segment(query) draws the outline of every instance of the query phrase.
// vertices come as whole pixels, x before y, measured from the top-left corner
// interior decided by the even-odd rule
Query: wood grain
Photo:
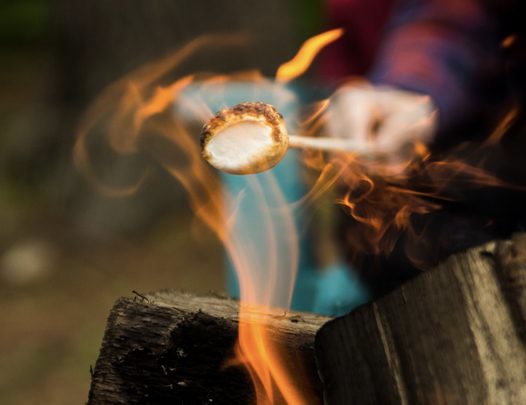
[[[188,294],[167,291],[133,298],[122,298],[117,301],[110,314],[100,354],[94,370],[88,404],[101,404],[249,404],[254,402],[253,388],[246,371],[241,367],[228,366],[228,361],[233,358],[233,350],[237,337],[239,305],[236,301],[214,296],[198,297]],[[299,389],[315,404],[321,402],[321,387],[315,367],[313,346],[315,333],[329,318],[309,314],[291,313],[278,310],[272,314],[256,314],[270,324],[271,339],[281,345],[288,354],[287,363],[293,366],[292,372],[298,377]]]
[[[526,281],[526,235],[515,235],[510,241],[494,242],[451,257],[436,268],[411,281],[392,293],[345,316],[329,322],[319,332],[316,341],[316,355],[327,404],[526,404],[526,351],[524,343],[524,323],[526,311],[525,289]]]

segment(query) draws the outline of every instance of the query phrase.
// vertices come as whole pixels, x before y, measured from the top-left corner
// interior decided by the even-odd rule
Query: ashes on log
[[[318,332],[315,345],[318,368],[324,387],[324,399],[327,404],[526,404],[526,234],[518,234],[508,241],[493,242],[451,257],[434,269],[423,274],[385,297],[364,306],[343,317],[330,321]]]
[[[138,295],[133,298],[120,298],[115,304],[110,314],[100,353],[93,372],[88,404],[233,404],[249,404],[255,401],[254,390],[247,371],[243,367],[227,365],[234,357],[233,349],[237,339],[239,306],[236,301],[215,296],[199,297],[183,293],[166,291],[152,294]],[[269,324],[270,338],[281,346],[289,357],[284,360],[293,365],[300,391],[315,404],[321,402],[321,387],[314,362],[314,336],[317,331],[329,318],[314,315],[277,311],[271,315],[260,314]]]

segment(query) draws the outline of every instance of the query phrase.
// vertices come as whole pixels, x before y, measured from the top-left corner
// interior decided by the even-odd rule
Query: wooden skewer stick
[[[305,149],[315,149],[334,152],[353,152],[361,154],[367,154],[369,151],[367,147],[363,144],[350,139],[323,137],[310,137],[288,134],[289,142],[289,147]]]

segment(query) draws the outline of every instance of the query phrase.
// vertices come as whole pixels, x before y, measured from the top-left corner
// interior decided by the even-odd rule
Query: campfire
[[[222,369],[243,367],[250,377],[257,404],[312,404],[314,399],[300,387],[304,387],[301,359],[292,361],[282,337],[276,339],[275,320],[281,316],[289,322],[300,319],[288,313],[298,267],[298,232],[293,221],[293,211],[310,205],[330,190],[343,190],[337,201],[362,227],[354,248],[379,255],[391,253],[402,232],[408,235],[408,245],[415,254],[415,262],[424,263],[425,238],[412,226],[412,218],[440,210],[443,202],[452,198],[444,192],[447,184],[457,181],[470,187],[507,185],[475,165],[454,157],[435,158],[424,144],[414,144],[408,159],[402,162],[391,162],[375,154],[366,145],[344,140],[324,137],[323,130],[330,102],[322,99],[302,119],[299,135],[288,133],[282,115],[270,105],[253,100],[234,106],[227,106],[217,114],[209,109],[205,100],[194,100],[184,105],[202,122],[201,143],[195,130],[173,112],[174,99],[185,103],[183,91],[191,85],[199,86],[205,95],[207,86],[238,81],[249,82],[256,87],[272,82],[285,84],[305,72],[318,52],[325,46],[341,37],[342,29],[327,32],[308,40],[293,59],[279,67],[275,79],[264,78],[257,71],[241,72],[229,76],[197,73],[166,84],[165,77],[187,59],[208,47],[235,46],[237,40],[227,37],[204,37],[193,41],[178,52],[128,75],[106,89],[88,110],[80,128],[74,152],[76,166],[102,192],[115,196],[126,196],[140,191],[152,168],[146,167],[136,183],[117,188],[102,184],[90,159],[89,149],[94,139],[103,139],[115,153],[127,157],[145,152],[185,188],[195,214],[221,242],[234,265],[240,284],[239,314],[229,316],[228,331],[236,323],[237,340],[229,355],[221,364]],[[233,231],[237,220],[235,207],[228,211],[223,202],[225,193],[212,167],[230,173],[244,175],[262,172],[272,192],[264,192],[259,179],[252,176],[248,180],[259,199],[253,213],[265,219],[265,228],[254,230],[254,240],[241,240]],[[303,163],[316,177],[308,193],[298,201],[291,203],[286,200],[269,170],[280,163],[290,147],[304,150]],[[381,332],[380,338],[386,347],[395,344],[388,332]],[[155,305],[156,297],[140,297],[140,305]],[[169,369],[165,369],[163,381],[177,372]],[[185,387],[189,382],[180,380],[168,383]],[[390,368],[403,367],[395,361],[388,360]],[[502,126],[493,134],[491,140],[501,136]],[[241,194],[227,197],[234,201],[244,199]],[[160,309],[171,305],[164,297]],[[383,318],[376,321],[382,328]],[[166,320],[174,314],[167,311]],[[174,326],[167,320],[166,328]]]

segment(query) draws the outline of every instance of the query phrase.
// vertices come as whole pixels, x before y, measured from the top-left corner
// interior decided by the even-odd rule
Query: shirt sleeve
[[[439,133],[480,111],[481,103],[488,103],[490,99],[498,94],[491,86],[495,86],[495,79],[503,73],[500,46],[501,38],[498,21],[485,8],[478,0],[413,0],[403,1],[394,17],[370,76],[372,83],[390,85],[429,95],[437,106],[438,114]]]

